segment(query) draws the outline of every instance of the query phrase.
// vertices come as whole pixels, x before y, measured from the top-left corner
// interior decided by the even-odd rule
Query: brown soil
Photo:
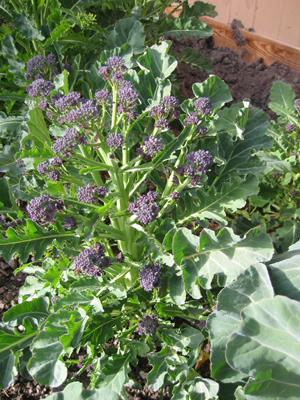
[[[275,63],[268,67],[263,64],[263,60],[259,58],[256,62],[246,63],[240,59],[234,51],[222,48],[215,48],[211,38],[198,40],[194,37],[178,41],[172,37],[173,44],[171,48],[173,52],[179,55],[187,47],[197,49],[199,53],[203,54],[211,61],[213,68],[213,73],[223,79],[229,87],[233,98],[233,102],[240,102],[246,98],[250,99],[252,104],[267,113],[269,117],[274,119],[275,115],[268,109],[267,104],[269,100],[270,89],[274,81],[281,80],[291,85],[296,97],[300,97],[300,75],[293,70],[283,65]],[[26,274],[20,273],[16,276],[12,273],[17,266],[17,261],[12,261],[9,265],[0,258],[0,321],[6,310],[18,302],[18,290],[25,283]],[[38,400],[47,396],[52,392],[51,388],[28,381],[20,377],[16,377],[14,385],[4,391],[0,391],[0,400]],[[129,400],[155,400],[160,398],[160,392],[153,392],[146,384],[145,375],[151,368],[145,359],[140,358],[138,366],[132,369],[131,376],[141,389],[133,387],[127,389]],[[180,81],[180,96],[186,98],[194,97],[192,90],[193,83],[202,82],[209,76],[195,68],[191,68],[185,64],[179,63],[176,79]],[[164,393],[164,400],[169,399],[168,393]],[[240,26],[236,25],[237,33]],[[237,36],[237,40],[243,40]]]

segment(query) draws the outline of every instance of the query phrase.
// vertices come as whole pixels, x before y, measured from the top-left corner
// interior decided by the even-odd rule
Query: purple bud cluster
[[[61,167],[62,163],[62,160],[57,156],[55,156],[52,161],[51,164],[51,166],[56,167]]]
[[[295,100],[294,105],[296,109],[300,110],[300,98],[299,98]]]
[[[204,135],[206,134],[207,130],[207,128],[203,126],[204,127],[200,127],[199,132],[199,134]]]
[[[154,157],[163,150],[163,142],[155,137],[146,136],[143,143],[143,149],[144,153],[148,155],[153,158]]]
[[[157,216],[159,212],[160,208],[155,201],[157,196],[156,192],[151,191],[144,195],[139,196],[136,202],[130,202],[128,209],[133,214],[137,217],[138,221],[146,225],[150,224]]]
[[[89,182],[89,184],[83,187],[79,188],[79,190],[77,196],[79,202],[93,204],[99,200],[99,198],[103,198],[107,195],[107,191],[106,187],[102,186],[101,187],[97,187],[93,184],[92,186]]]
[[[197,125],[199,121],[198,117],[196,112],[191,112],[188,117],[187,117],[183,120],[183,124],[186,125]]]
[[[211,114],[212,110],[212,105],[208,97],[201,97],[196,100],[193,103],[197,110],[200,115],[207,115]]]
[[[161,272],[161,265],[157,263],[153,264],[150,264],[145,267],[139,272],[140,282],[141,287],[143,287],[145,291],[151,291],[156,287],[160,287],[161,285],[161,278],[160,280]]]
[[[76,270],[84,275],[92,276],[96,278],[102,275],[104,269],[108,267],[111,263],[110,257],[104,257],[104,250],[103,246],[98,243],[96,243],[94,248],[87,248],[79,254],[77,258],[74,261]]]
[[[133,87],[132,83],[124,80],[121,84],[118,93],[119,100],[118,101],[118,112],[123,112],[125,113],[131,110],[134,106],[138,100],[138,93]]]
[[[295,197],[297,195],[297,191],[294,189],[293,188],[289,194],[293,197]]]
[[[153,336],[156,332],[158,325],[158,323],[156,319],[156,316],[152,315],[147,315],[141,320],[140,320],[137,326],[137,332],[140,336],[144,334],[147,335]]]
[[[150,111],[150,115],[156,119],[155,126],[159,128],[166,129],[169,127],[168,122],[173,119],[175,118],[179,118],[180,116],[180,111],[176,109],[176,108],[180,106],[180,104],[176,97],[172,96],[165,96],[165,97],[161,99],[159,105],[157,106],[152,107]]]
[[[122,134],[117,133],[115,134],[111,133],[111,135],[110,133],[106,139],[106,142],[109,148],[121,149],[124,141],[124,138]]]
[[[103,89],[101,90],[96,92],[94,96],[96,100],[96,103],[97,105],[102,104],[106,104],[108,100],[111,95],[109,91],[105,89]]]
[[[75,148],[76,144],[85,144],[86,142],[86,137],[82,134],[79,133],[76,129],[72,128],[68,128],[65,132],[64,136],[59,138],[54,142],[52,146],[54,153],[63,155],[64,157],[69,158],[71,157],[71,154]]]
[[[7,19],[2,17],[1,15],[0,17],[0,24],[4,23],[5,24],[10,28],[13,29],[15,28],[15,25],[7,20]],[[6,2],[8,2],[7,0]]]
[[[57,182],[58,182],[60,178],[60,174],[61,175],[59,171],[54,171],[56,170],[50,172],[48,177],[50,181]]]
[[[49,165],[47,161],[45,161],[40,163],[39,163],[37,167],[37,172],[41,175],[46,175],[49,169]]]
[[[292,132],[294,130],[295,126],[294,124],[288,123],[286,125],[286,131],[288,132]]]
[[[52,82],[48,81],[43,80],[45,79],[39,78],[41,79],[37,79],[30,84],[30,85],[26,87],[26,91],[27,91],[30,97],[36,97],[38,96],[45,97],[49,96],[51,91],[55,88]]]
[[[113,56],[108,58],[105,62],[105,66],[101,66],[99,70],[98,71],[98,76],[102,76],[103,80],[108,80],[110,76],[111,73],[112,75],[112,81],[115,83],[120,83],[123,81],[124,77],[124,72],[127,68],[123,65],[125,64],[125,60],[121,57],[117,56]]]
[[[73,108],[69,113],[64,115],[64,119],[61,120],[63,121],[67,121],[71,123],[78,123],[80,127],[83,127],[88,126],[91,119],[96,119],[100,116],[99,115],[97,108],[94,104],[92,100],[88,100],[83,103],[77,108]]]
[[[54,103],[55,108],[59,111],[63,111],[68,109],[68,108],[73,106],[73,107],[78,105],[81,98],[81,94],[78,92],[73,92],[75,91],[71,92],[66,96],[62,95],[64,96],[57,97],[59,98],[53,96],[52,98],[52,102]]]
[[[33,198],[27,206],[27,211],[31,220],[37,222],[42,223],[53,222],[54,218],[55,211],[60,211],[63,206],[63,202],[60,200],[51,201],[48,195],[43,194],[39,197]]]
[[[25,79],[28,80],[37,79],[44,76],[45,62],[45,57],[41,55],[37,55],[30,59],[27,63],[27,69],[25,75]],[[38,77],[36,75],[38,74]]]
[[[124,254],[121,252],[119,253],[118,253],[116,257],[116,261],[122,263],[124,262],[125,258]]]
[[[64,220],[64,225],[65,229],[70,230],[75,227],[77,226],[77,221],[74,216],[70,216],[72,217],[66,217]]]
[[[199,182],[201,174],[206,173],[209,165],[211,165],[213,161],[211,153],[209,151],[201,150],[197,150],[199,151],[189,153],[186,157],[187,161],[187,165],[185,166],[181,164],[178,166],[176,172],[178,176],[183,176],[185,174],[191,177],[191,185],[195,185]],[[178,184],[179,180],[175,174],[174,178],[173,183]]]

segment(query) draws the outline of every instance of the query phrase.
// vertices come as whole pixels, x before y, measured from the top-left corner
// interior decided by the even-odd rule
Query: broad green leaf
[[[236,382],[245,377],[245,375],[234,370],[227,364],[225,354],[226,345],[230,336],[238,327],[240,323],[240,314],[243,308],[250,304],[265,298],[273,298],[274,294],[271,282],[266,267],[261,264],[255,264],[244,271],[230,284],[221,291],[218,297],[217,310],[208,317],[207,324],[210,333],[211,347],[212,377],[218,381],[227,382]]]
[[[199,346],[203,342],[203,337],[202,333],[198,330],[184,323],[180,327],[180,328],[176,330],[172,329],[168,329],[163,331],[162,336],[163,341],[170,347],[174,348],[177,351],[183,351],[187,347],[194,348]]]
[[[198,217],[212,219],[224,225],[227,225],[227,221],[225,209],[235,212],[238,209],[243,208],[246,202],[245,200],[249,195],[258,193],[259,189],[259,183],[258,178],[254,175],[248,174],[245,179],[241,179],[237,176],[233,182],[226,182],[223,184],[221,192],[219,194],[213,187],[209,191],[197,190],[196,195],[199,200],[197,204],[194,203],[195,197],[190,194],[191,193],[186,192],[184,197],[185,209],[184,213],[180,216],[179,223],[183,223],[193,217]]]
[[[14,44],[13,38],[11,35],[7,35],[2,41],[2,55],[7,58],[9,65],[10,66],[9,71],[19,78],[24,78],[24,75],[22,71],[23,70],[25,66],[24,62],[18,59],[15,59],[15,56],[17,56],[18,52]]]
[[[101,371],[96,380],[95,385],[97,389],[103,388],[110,389],[118,393],[122,391],[124,384],[128,382],[129,379],[128,374],[131,369],[129,364],[132,360],[132,354],[129,352],[123,355],[116,355],[112,357],[112,359],[107,361],[104,365]]]
[[[246,398],[257,399],[295,399],[299,398],[300,386],[300,337],[299,333],[300,313],[300,303],[282,296],[277,296],[273,298],[260,300],[244,308],[241,314],[242,321],[237,329],[231,336],[227,345],[226,356],[228,363],[237,370],[251,377],[245,388]]]
[[[2,205],[4,206],[0,206],[1,212],[3,212],[3,209],[8,209],[9,211],[12,207],[12,203],[10,197],[10,189],[9,184],[7,178],[1,178],[0,181],[0,189],[1,197],[0,197]]]
[[[48,385],[56,387],[61,385],[67,377],[67,369],[64,364],[59,358],[62,354],[64,349],[62,344],[58,341],[56,341],[52,334],[51,334],[46,331],[42,331],[36,337],[31,345],[31,349],[33,355],[28,364],[28,371],[37,382],[43,385]]]
[[[179,61],[189,65],[192,68],[196,68],[203,71],[208,74],[212,74],[213,70],[212,65],[208,59],[202,54],[198,53],[198,51],[189,47],[186,47],[181,54]]]
[[[29,133],[33,136],[38,140],[37,144],[38,146],[41,142],[44,146],[46,144],[50,147],[52,146],[50,135],[44,120],[42,110],[38,108],[35,108],[30,111],[29,112],[30,119],[27,123],[29,129]]]
[[[23,325],[25,330],[23,334],[19,332],[13,328],[6,325],[0,323],[0,366],[1,370],[0,381],[0,388],[4,389],[9,386],[13,378],[13,370],[15,357],[13,353],[28,347],[38,332],[37,327],[31,319],[24,319]]]
[[[226,228],[222,229],[216,236],[213,231],[205,229],[201,232],[200,237],[195,236],[187,229],[184,228],[177,231],[173,239],[173,249],[174,259],[177,264],[182,266],[184,280],[187,291],[195,298],[200,298],[199,284],[206,289],[209,289],[212,280],[215,274],[217,274],[220,287],[230,283],[242,272],[251,265],[260,262],[269,260],[273,253],[273,247],[270,237],[256,229],[249,231],[246,237],[241,239],[233,233],[232,229]]]
[[[275,234],[274,235],[273,239],[276,245],[280,250],[280,252],[287,252],[289,247],[295,243],[300,239],[300,222],[296,220],[292,222],[288,220],[283,222],[284,223],[282,227],[277,229]]]
[[[225,108],[221,110],[218,111],[218,119],[214,121],[216,129],[220,132],[223,131],[232,134],[235,139],[237,137],[241,139],[243,134],[244,128],[238,125],[237,120],[237,118],[241,108],[241,103],[237,104],[233,104],[230,108]]]
[[[119,47],[127,43],[131,46],[134,54],[139,54],[143,52],[144,48],[145,34],[143,29],[143,25],[137,20],[132,18],[122,19],[116,22],[114,29],[111,31],[107,37],[107,44],[106,49],[109,50]]]
[[[181,39],[183,35],[188,38],[194,36],[200,39],[209,36],[213,35],[213,29],[204,22],[196,18],[183,17],[181,18],[177,18],[171,19],[165,24],[161,28],[160,32],[168,36],[172,34],[176,37],[177,41]]]
[[[63,89],[64,95],[68,95],[69,91],[68,80],[69,73],[65,70],[63,72],[55,77],[54,80],[55,89],[57,90],[61,88]]]
[[[275,152],[269,152],[261,151],[257,152],[257,155],[261,161],[265,164],[269,171],[272,169],[272,170],[276,172],[283,173],[290,172],[292,169],[291,163],[289,161],[285,160],[281,160],[281,156],[278,150]]]
[[[113,318],[108,313],[104,315],[98,315],[94,317],[92,323],[87,327],[85,331],[82,339],[83,343],[91,342],[93,344],[98,344],[96,345],[104,344],[106,341],[108,339],[114,335],[114,326],[119,322],[119,318]]]
[[[150,48],[147,48],[145,54],[144,54],[138,58],[138,63],[140,67],[147,70],[147,75],[150,74],[153,78],[153,82],[157,78],[163,80],[169,77],[174,70],[175,70],[177,66],[177,62],[175,58],[166,54],[168,47],[168,42],[163,42],[159,45],[154,45]]]
[[[203,378],[201,377],[197,377],[192,384],[193,385],[190,385],[188,390],[190,399],[193,400],[209,400],[213,399],[216,400],[219,398],[217,394],[218,394],[219,387],[218,383],[210,379]]]
[[[243,134],[243,140],[239,139],[233,141],[231,136],[226,133],[222,133],[218,134],[219,151],[220,157],[224,160],[225,164],[221,168],[219,176],[222,180],[229,174],[236,170],[239,174],[243,174],[251,172],[257,172],[264,169],[263,163],[260,163],[257,156],[252,156],[252,150],[260,150],[262,147],[269,148],[271,144],[270,139],[265,134],[269,124],[267,116],[258,109],[250,106],[248,116]]]
[[[69,306],[76,304],[80,304],[85,305],[90,304],[90,303],[94,298],[94,296],[86,293],[76,292],[78,291],[72,291],[74,292],[70,293],[63,297],[56,300],[54,308],[55,310],[56,311],[62,308],[62,307]]]
[[[165,347],[158,353],[153,353],[148,355],[149,363],[153,366],[152,370],[148,373],[147,378],[147,383],[150,388],[155,391],[159,389],[164,383],[164,378],[167,373],[167,369],[168,365],[166,361],[166,358],[172,355],[174,351],[171,348]]]
[[[289,137],[285,135],[282,134],[282,130],[280,126],[273,121],[271,121],[267,131],[266,134],[272,138],[275,143],[274,144],[275,148],[280,150],[280,152],[284,151],[284,152],[288,151],[288,147],[293,146],[293,141],[289,139]]]
[[[270,101],[267,106],[278,115],[283,117],[291,122],[296,122],[297,126],[299,123],[296,117],[294,106],[295,97],[295,93],[292,91],[291,86],[281,81],[274,81],[270,91]]]
[[[276,294],[284,295],[292,299],[300,301],[300,240],[298,242],[289,247],[288,251],[282,254],[274,256],[268,266],[270,270],[270,274],[272,283]]]
[[[18,304],[9,309],[3,316],[3,322],[7,323],[14,326],[22,325],[23,321],[26,317],[31,317],[37,319],[39,322],[46,318],[49,314],[48,310],[49,304],[49,299],[46,297],[42,297],[35,299]]]
[[[14,185],[18,184],[21,176],[22,172],[25,168],[22,167],[20,168],[17,167],[17,161],[15,158],[15,156],[18,150],[13,143],[12,145],[11,145],[6,145],[3,150],[0,154],[0,172],[6,172],[6,177],[10,179],[9,180],[10,185]]]
[[[208,97],[212,105],[214,111],[220,108],[226,103],[231,101],[232,97],[229,90],[227,85],[218,77],[216,75],[212,75],[202,83],[197,83],[193,84],[193,92],[196,97]]]
[[[118,394],[109,389],[87,390],[82,390],[82,382],[73,382],[68,384],[62,392],[58,392],[54,393],[47,397],[48,400],[104,400],[102,399],[109,400],[121,400]]]
[[[12,134],[19,128],[24,119],[23,117],[4,117],[0,116],[0,133],[7,133],[11,135]]]
[[[215,11],[216,6],[200,1],[196,1],[194,4],[190,5],[187,3],[183,3],[182,6],[182,10],[180,16],[181,17],[190,17],[188,18],[194,17],[198,18],[198,17],[206,15],[212,17],[214,17],[219,14]]]
[[[74,238],[74,233],[70,232],[59,233],[56,231],[47,231],[30,220],[27,220],[27,228],[25,234],[18,233],[11,228],[6,231],[7,238],[0,238],[0,255],[8,262],[12,257],[16,253],[20,255],[20,260],[23,262],[27,262],[30,252],[35,250],[35,259],[39,260],[48,246],[52,244],[54,240],[58,240],[60,242]]]
[[[170,295],[172,299],[176,304],[180,305],[185,303],[186,297],[185,288],[183,279],[181,271],[178,271],[173,273],[171,277],[169,277],[168,282],[169,289],[170,291]]]
[[[14,17],[14,23],[17,29],[21,32],[21,36],[24,38],[31,39],[36,39],[41,41],[44,40],[44,36],[33,26],[33,22],[28,20],[26,17],[17,13],[13,13]]]

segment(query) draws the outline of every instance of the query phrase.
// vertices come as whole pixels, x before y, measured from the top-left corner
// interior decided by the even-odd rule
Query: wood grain
[[[205,16],[200,18],[213,28],[213,38],[214,44],[218,47],[225,47],[233,50],[237,52],[240,58],[247,62],[254,61],[261,57],[265,65],[269,66],[276,61],[289,67],[300,73],[300,48],[292,46],[256,33],[250,32],[244,29],[240,30],[241,34],[246,38],[246,45],[242,46],[237,46],[231,27],[229,24],[218,21],[213,18]],[[178,17],[180,14],[180,10],[172,14],[173,7],[168,7],[165,11],[174,17]]]

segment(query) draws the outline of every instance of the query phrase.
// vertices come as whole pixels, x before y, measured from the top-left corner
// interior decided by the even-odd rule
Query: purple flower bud
[[[296,99],[294,104],[295,108],[300,109],[300,98]]]
[[[22,160],[20,159],[18,159],[16,164],[17,168],[21,168],[22,166]]]
[[[25,75],[25,79],[28,80],[32,80],[33,76],[34,76],[39,73],[43,73],[44,72],[45,64],[45,57],[41,55],[37,55],[30,59],[27,63],[27,69]]]
[[[56,62],[56,58],[54,54],[50,54],[47,56],[46,63],[51,67],[53,67],[54,66]]]
[[[204,127],[200,127],[199,132],[199,134],[204,135],[206,134],[207,130],[207,128],[203,126]]]
[[[48,106],[48,102],[45,100],[43,100],[38,104],[41,109],[45,110]]]
[[[278,179],[280,175],[278,172],[273,172],[273,177],[276,179]]]
[[[163,117],[164,118],[158,118],[158,119],[155,123],[155,127],[164,129],[168,129],[169,128],[169,124],[167,118]]]
[[[30,97],[45,96],[45,97],[50,95],[51,90],[55,88],[52,82],[46,81],[43,79],[36,79],[36,80],[32,82],[29,86],[26,87],[26,91],[27,91]]]
[[[50,181],[57,182],[58,182],[60,178],[60,174],[61,175],[59,171],[52,171],[50,172],[48,177]]]
[[[82,202],[83,203],[88,203],[93,204],[98,201],[99,198],[103,198],[107,195],[107,191],[106,187],[95,187],[97,186],[89,184],[83,187],[79,188],[78,194],[77,195],[78,201]]]
[[[110,134],[109,134],[106,140],[108,147],[118,149],[122,148],[122,147],[124,140],[123,135],[118,133],[114,134],[112,133]]]
[[[45,161],[40,163],[39,163],[37,167],[37,172],[41,175],[46,175],[49,169],[49,165],[47,161]]]
[[[287,123],[286,126],[286,130],[287,132],[291,132],[295,129],[295,125],[290,123]]]
[[[294,189],[292,189],[291,192],[288,193],[293,197],[295,197],[297,195],[297,191]]]
[[[168,167],[166,168],[165,168],[164,172],[165,174],[169,174],[170,173],[170,169]]]
[[[173,192],[172,191],[171,196],[173,200],[178,200],[180,196],[177,192]]]
[[[51,164],[51,166],[56,167],[61,167],[62,163],[62,160],[57,156],[55,156],[52,161]]]
[[[127,81],[123,81],[118,91],[119,100],[118,101],[119,106],[118,109],[119,112],[125,112],[125,113],[131,110],[137,102],[139,97],[138,93],[134,88],[131,82]]]
[[[172,180],[173,183],[175,184],[179,184],[179,180],[177,176],[175,174]]]
[[[290,156],[295,156],[295,159],[297,162],[298,158],[297,153],[295,152],[293,152],[288,155]]]
[[[59,138],[53,143],[52,147],[54,152],[58,154],[62,154],[65,157],[70,158],[72,153],[75,148],[76,144],[83,144],[86,140],[85,136],[79,133],[76,129],[72,128],[68,128],[65,132],[64,136]]]
[[[201,115],[207,115],[211,114],[212,110],[212,105],[209,99],[210,98],[202,97],[201,97],[196,100],[193,103],[197,110]]]
[[[141,320],[140,320],[137,326],[137,332],[140,336],[144,334],[147,335],[153,336],[156,332],[158,325],[158,323],[156,319],[156,316],[152,315],[147,315]]]
[[[123,263],[125,258],[124,254],[121,252],[116,256],[116,261],[117,261],[121,263]]]
[[[145,154],[146,154],[153,158],[154,157],[163,150],[163,146],[162,141],[154,137],[146,136],[148,137],[145,137],[143,144]]]
[[[87,248],[79,254],[77,258],[74,261],[75,265],[75,269],[80,272],[84,275],[94,276],[96,278],[102,276],[103,270],[109,264],[106,260],[103,264],[104,249],[102,245],[98,244],[93,248]]]
[[[143,223],[146,225],[150,224],[156,218],[158,214],[160,209],[158,205],[156,204],[155,200],[157,196],[157,192],[149,192],[145,195],[138,196],[137,202],[129,204],[128,210],[136,216],[139,222]]]
[[[56,204],[50,200],[49,196],[47,195],[42,195],[39,197],[37,197],[29,201],[31,202],[27,205],[27,211],[31,220],[36,222],[43,223],[49,222],[53,221],[56,208]]]
[[[70,230],[77,226],[77,222],[74,216],[70,216],[72,217],[66,217],[64,220],[64,225],[65,229]]]
[[[95,97],[97,106],[98,105],[101,104],[103,104],[107,103],[108,100],[111,95],[108,90],[104,89],[101,90],[96,92],[94,97]]]
[[[51,299],[51,303],[53,307],[56,301],[59,297],[58,296],[53,296]]]
[[[183,124],[186,125],[197,125],[199,121],[198,116],[197,118],[197,113],[195,112],[191,112],[191,113],[188,117],[184,119]]]
[[[156,287],[160,287],[161,285],[161,278],[160,280],[161,272],[161,265],[157,263],[155,264],[150,264],[145,267],[139,272],[140,282],[141,287],[143,287],[145,291],[151,291]]]
[[[176,171],[179,176],[183,176],[184,174],[185,169],[184,165],[180,164],[177,168],[177,169]]]

